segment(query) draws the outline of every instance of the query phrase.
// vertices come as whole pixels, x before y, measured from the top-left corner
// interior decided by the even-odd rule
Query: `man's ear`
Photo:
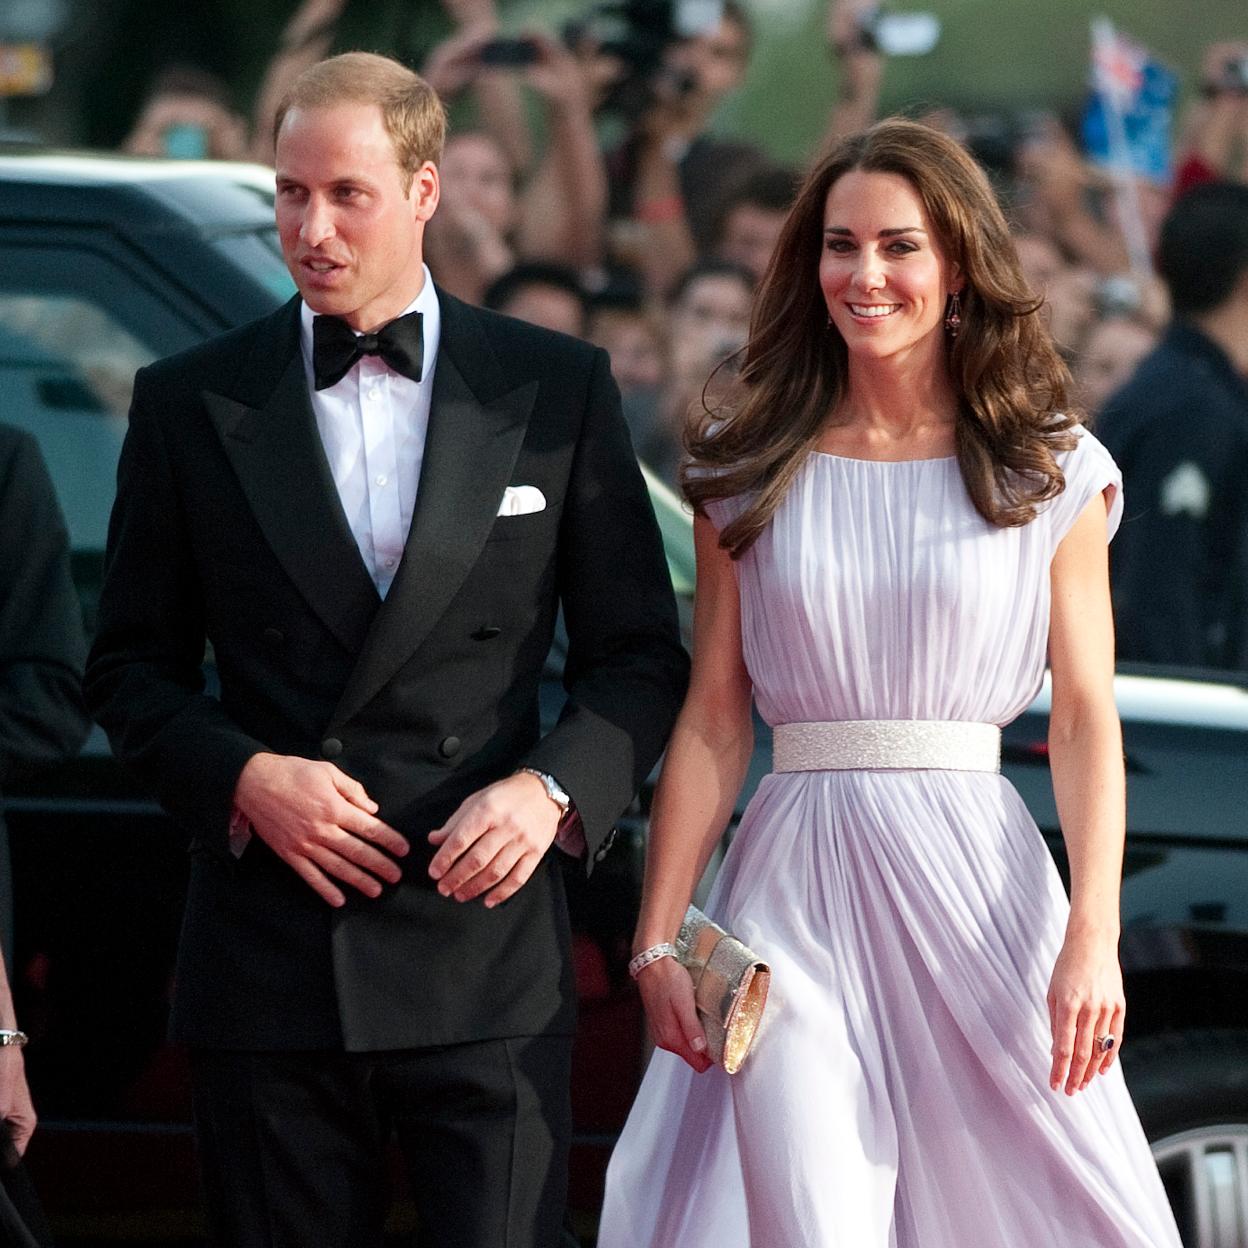
[[[437,168],[431,161],[426,161],[415,171],[409,191],[409,198],[412,202],[414,214],[418,220],[427,222],[433,215],[440,201],[440,179]]]

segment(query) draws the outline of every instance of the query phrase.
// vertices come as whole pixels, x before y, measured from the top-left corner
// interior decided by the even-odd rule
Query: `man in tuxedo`
[[[191,884],[180,949],[173,1032],[192,1049],[196,1124],[213,1236],[226,1245],[361,1248],[381,1243],[386,1141],[396,1132],[407,1161],[424,1246],[548,1248],[559,1238],[570,1127],[568,1076],[574,1004],[560,854],[582,854],[588,867],[610,847],[611,827],[661,753],[688,676],[661,544],[603,352],[575,340],[467,306],[436,289],[422,260],[422,232],[436,208],[444,113],[427,83],[387,58],[355,52],[317,64],[294,83],[278,116],[276,157],[278,233],[300,296],[271,316],[138,373],[123,460],[87,693],[117,752],[193,830]],[[556,728],[539,735],[538,687],[560,604],[568,627],[567,702]],[[206,696],[200,671],[206,637],[214,650],[221,696]]]

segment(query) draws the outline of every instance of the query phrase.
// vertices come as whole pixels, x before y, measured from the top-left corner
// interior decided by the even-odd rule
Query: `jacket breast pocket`
[[[560,507],[549,506],[540,511],[517,515],[497,516],[487,538],[487,544],[517,541],[554,541],[557,535],[560,512]]]

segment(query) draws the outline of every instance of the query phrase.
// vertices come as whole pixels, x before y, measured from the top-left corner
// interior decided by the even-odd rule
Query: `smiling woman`
[[[788,219],[758,301],[739,387],[694,437],[686,490],[696,506],[697,577],[692,678],[654,799],[634,962],[657,1052],[610,1165],[599,1248],[744,1248],[752,1244],[851,1244],[858,1248],[948,1248],[979,1242],[1026,1248],[1180,1248],[1173,1218],[1118,1066],[1125,1006],[1117,948],[1124,823],[1122,738],[1114,707],[1107,541],[1122,514],[1119,473],[1105,449],[1059,408],[1066,378],[1026,288],[985,175],[955,142],[923,126],[891,120],[847,141],[813,172]],[[748,805],[706,905],[707,913],[761,956],[773,971],[767,1016],[741,1073],[713,1067],[690,976],[673,958],[671,942],[747,773],[754,707],[773,730],[774,766]],[[1000,777],[1000,729],[1027,708],[1049,659],[1053,675],[1049,757],[1072,877],[1069,900],[1020,797]]]

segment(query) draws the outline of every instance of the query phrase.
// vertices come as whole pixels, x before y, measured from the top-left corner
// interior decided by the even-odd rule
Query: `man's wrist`
[[[233,802],[236,809],[245,810],[244,802],[250,785],[271,761],[279,756],[267,750],[258,750],[249,756],[240,770],[235,783]]]
[[[570,796],[552,775],[539,769],[530,767],[520,767],[516,773],[530,775],[539,780],[542,784],[547,796],[559,810],[559,821],[561,825],[574,811],[574,804]]]

